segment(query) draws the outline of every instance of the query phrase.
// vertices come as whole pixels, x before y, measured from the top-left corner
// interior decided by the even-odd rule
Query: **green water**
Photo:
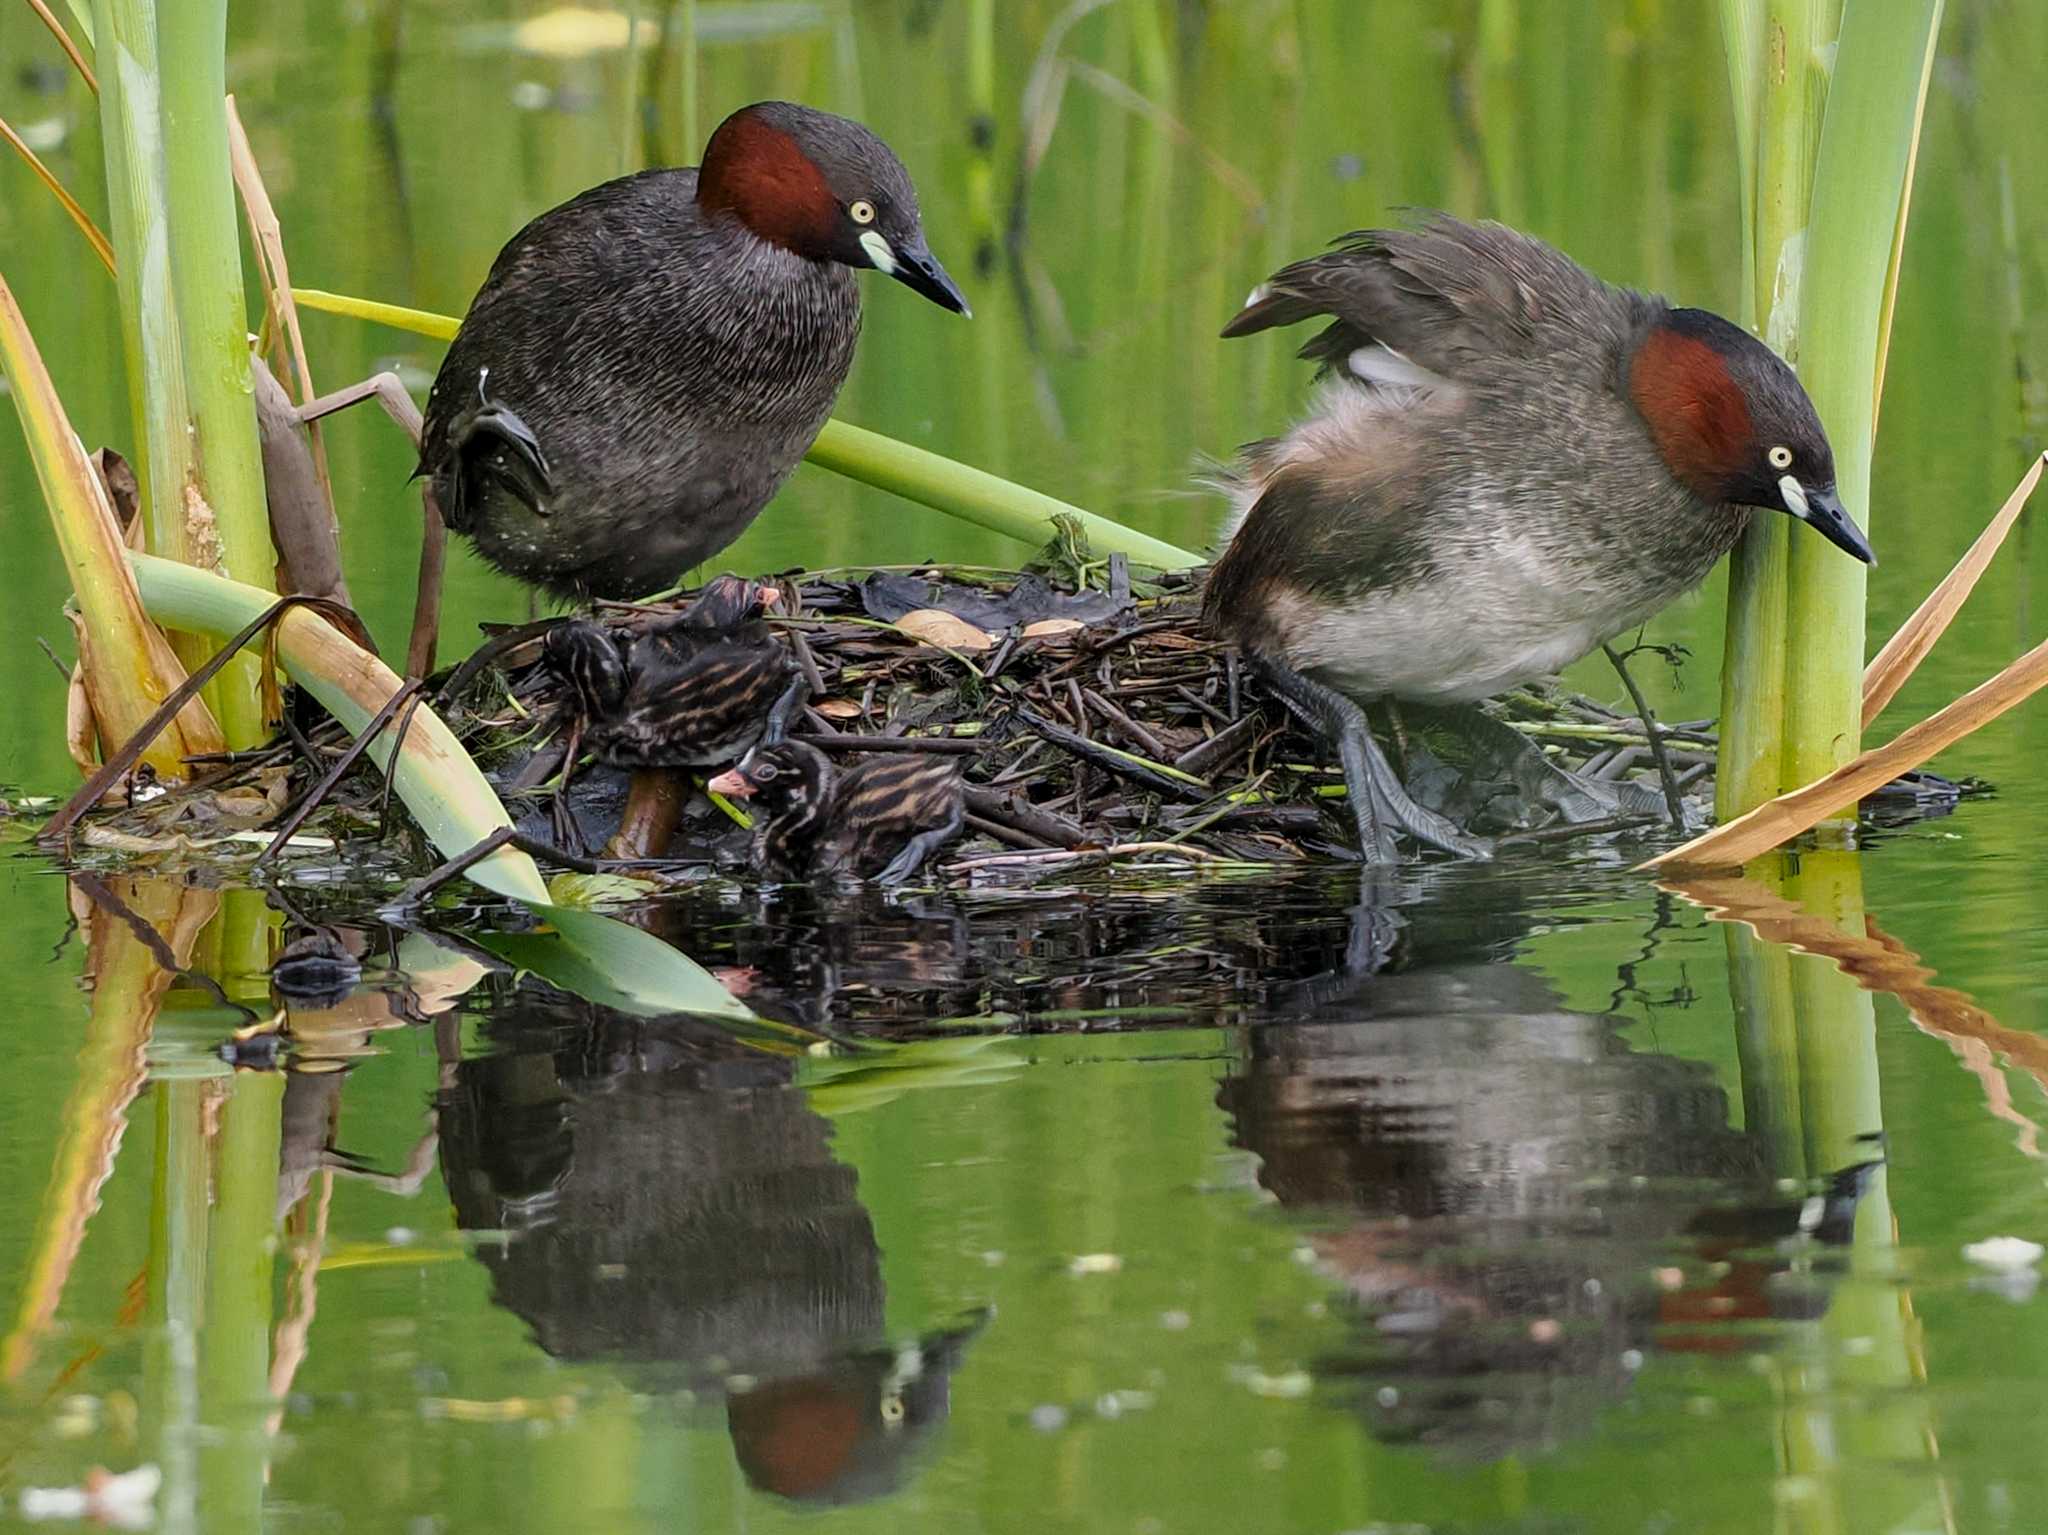
[[[2048,1051],[2039,875],[2048,711],[2032,705],[1938,762],[1999,792],[1739,893],[1787,901],[1750,932],[1625,872],[1632,851],[1524,854],[1495,868],[1149,880],[811,906],[713,883],[642,913],[645,924],[746,983],[763,1014],[920,1043],[885,1071],[751,1052],[700,1028],[600,1014],[302,880],[283,898],[347,930],[368,977],[339,1007],[294,1006],[295,1070],[228,1074],[214,1047],[269,995],[264,972],[293,922],[261,895],[107,879],[97,898],[28,856],[0,863],[0,1003],[14,1046],[0,1089],[0,1523],[26,1488],[76,1485],[92,1467],[160,1466],[165,1529],[1396,1531],[2030,1531],[2048,1488],[2036,1442],[2048,1324],[2030,1282],[1966,1262],[1964,1244],[2004,1233],[2048,1242],[2041,1147]],[[1442,5],[1379,0],[702,2],[694,97],[650,54],[636,87],[615,44],[564,57],[520,52],[510,28],[538,7],[274,1],[236,8],[228,69],[302,283],[459,312],[501,241],[529,215],[768,94],[863,116],[914,170],[934,247],[975,300],[971,325],[874,282],[860,361],[839,412],[1199,547],[1217,516],[1195,464],[1284,422],[1307,382],[1278,338],[1217,344],[1215,328],[1271,267],[1405,204],[1500,215],[1555,240],[1607,276],[1732,310],[1741,268],[1715,8],[1670,0]],[[1960,553],[2048,434],[2048,173],[2031,150],[2048,69],[2048,10],[2000,0],[1951,0],[1931,94],[1874,485],[1872,636],[1887,634]],[[12,159],[0,159],[0,258],[87,443],[128,441],[110,285],[51,203]],[[63,789],[62,684],[34,641],[70,654],[57,565],[19,439],[0,427],[0,511],[15,557],[0,626],[10,697],[0,782]],[[739,568],[1018,555],[1005,541],[806,470],[727,561]],[[406,450],[367,416],[329,431],[352,585],[380,637],[403,633],[417,520]],[[1925,715],[2039,639],[2031,590],[2048,560],[2027,524],[1879,730]],[[96,209],[103,207],[93,112],[19,7],[0,21],[0,110]],[[321,388],[394,364],[423,387],[438,353],[415,337],[307,316]],[[1704,715],[1715,692],[1720,609],[1714,587],[1652,626],[1693,653],[1680,676],[1644,669],[1660,707]],[[456,556],[448,635],[525,612],[525,596]],[[1889,1160],[1818,1235],[1786,1240],[1815,1181],[1875,1154]],[[119,907],[220,988],[169,977]],[[1005,1032],[927,1024],[994,1012],[1024,1018]],[[1843,955],[1876,992],[1789,943]]]

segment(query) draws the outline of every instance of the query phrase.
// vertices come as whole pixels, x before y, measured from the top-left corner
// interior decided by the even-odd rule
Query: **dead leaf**
[[[144,836],[121,832],[100,822],[88,821],[80,824],[77,835],[86,846],[130,854],[149,855],[162,853],[192,855],[198,852],[200,844],[180,835]]]
[[[1089,623],[1108,622],[1134,606],[1130,592],[1061,591],[1036,572],[1023,573],[1007,591],[897,572],[874,571],[860,584],[862,609],[871,617],[892,622],[912,611],[938,608],[994,634],[1055,617]]]
[[[90,456],[92,464],[99,474],[128,547],[139,550],[145,547],[146,540],[140,517],[140,489],[137,475],[126,458],[112,447],[101,447]]]
[[[267,820],[276,812],[269,797],[253,787],[238,787],[220,791],[212,797],[220,814],[240,819]]]
[[[1737,867],[1798,835],[1999,717],[2048,683],[2048,642],[2042,643],[1989,680],[1879,748],[1872,749],[1820,779],[1775,798],[1756,809],[1640,866],[1644,870]]]
[[[834,697],[822,700],[814,705],[818,713],[829,719],[850,719],[859,717],[862,712],[859,702],[846,698]]]
[[[1982,533],[1953,568],[1869,663],[1863,677],[1862,725],[1867,728],[1884,709],[1952,622],[2023,510],[2048,464],[2048,453],[2038,457]]]
[[[926,644],[962,652],[980,652],[990,649],[993,643],[989,635],[976,626],[940,609],[919,609],[906,613],[894,623],[898,630]]]
[[[89,777],[99,766],[97,747],[98,733],[82,666],[74,665],[71,671],[66,700],[66,743],[70,756],[84,777]]]
[[[1058,639],[1070,636],[1085,629],[1087,625],[1079,620],[1060,618],[1053,618],[1038,621],[1027,625],[1021,631],[1022,637],[1029,639]]]

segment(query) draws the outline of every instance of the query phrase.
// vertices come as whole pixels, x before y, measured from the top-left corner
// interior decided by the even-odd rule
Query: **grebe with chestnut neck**
[[[1310,413],[1282,436],[1248,446],[1227,479],[1234,529],[1209,578],[1205,611],[1211,627],[1240,646],[1292,705],[1324,727],[1338,744],[1365,857],[1392,860],[1397,832],[1463,856],[1484,856],[1486,846],[1412,801],[1373,740],[1359,705],[1382,698],[1465,706],[1568,665],[1697,586],[1761,507],[1791,514],[1857,559],[1874,564],[1868,543],[1837,497],[1833,456],[1819,417],[1791,369],[1763,344],[1720,316],[1608,285],[1547,244],[1504,227],[1435,216],[1414,229],[1365,231],[1272,276],[1222,332],[1230,338],[1315,318],[1327,323],[1302,349],[1325,379]]]
[[[861,124],[789,102],[760,102],[734,113],[711,135],[701,168],[649,170],[602,184],[535,218],[504,246],[452,343],[427,400],[419,471],[446,522],[502,571],[568,599],[635,597],[668,586],[736,539],[783,484],[823,425],[851,366],[861,322],[854,268],[875,268],[949,311],[969,314],[967,301],[929,250],[911,177],[888,146]]]

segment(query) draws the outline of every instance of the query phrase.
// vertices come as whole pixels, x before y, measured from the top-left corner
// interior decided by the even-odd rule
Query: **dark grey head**
[[[1870,545],[1838,499],[1833,454],[1816,411],[1792,370],[1770,349],[1731,322],[1701,309],[1663,310],[1644,331],[1628,363],[1627,390],[1672,475],[1710,504],[1730,503],[1782,510],[1808,523],[1837,546],[1867,564],[1875,564]]]
[[[678,622],[682,627],[715,632],[728,632],[762,616],[768,606],[780,600],[780,589],[775,586],[725,573],[706,583],[693,603],[680,615]]]
[[[858,122],[791,103],[770,100],[744,107],[725,120],[710,138],[699,173],[698,203],[706,212],[734,217],[758,238],[812,260],[878,269],[943,307],[965,315],[971,313],[963,295],[929,250],[921,226],[917,195],[906,169],[882,140]]]
[[[833,770],[824,754],[806,743],[786,741],[776,744],[755,746],[734,769],[713,778],[706,787],[732,798],[757,799],[770,816],[779,817],[790,810],[818,813],[830,791]]]

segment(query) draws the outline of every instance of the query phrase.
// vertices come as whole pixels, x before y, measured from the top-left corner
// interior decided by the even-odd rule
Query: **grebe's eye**
[[[1794,458],[1792,450],[1783,444],[1771,448],[1766,456],[1772,468],[1783,471],[1790,468]]]
[[[778,775],[779,769],[771,762],[763,762],[754,766],[748,776],[758,783],[764,783],[774,780]]]
[[[876,209],[872,202],[862,199],[853,202],[848,209],[849,215],[855,223],[865,226],[873,223],[876,216]]]

